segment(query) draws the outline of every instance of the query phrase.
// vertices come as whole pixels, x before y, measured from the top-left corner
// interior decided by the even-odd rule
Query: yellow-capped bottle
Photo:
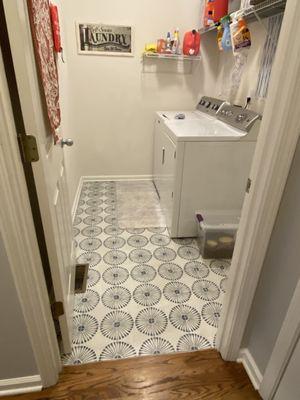
[[[223,29],[221,23],[217,28],[217,41],[219,50],[222,51],[223,49],[222,45]]]

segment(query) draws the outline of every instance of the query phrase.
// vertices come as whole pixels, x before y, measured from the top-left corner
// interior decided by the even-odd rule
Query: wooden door
[[[71,211],[69,199],[63,148],[59,145],[54,145],[45,111],[44,100],[41,94],[37,68],[35,59],[26,0],[4,0],[4,5],[11,49],[26,133],[36,137],[40,160],[32,165],[38,196],[51,271],[54,293],[56,302],[62,302],[64,307],[64,313],[59,320],[64,352],[71,352],[72,326],[71,322],[74,296],[75,262],[75,250],[73,245]]]

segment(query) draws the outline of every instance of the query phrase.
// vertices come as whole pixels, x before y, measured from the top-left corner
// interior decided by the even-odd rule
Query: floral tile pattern
[[[178,351],[192,351],[214,347],[216,333],[221,313],[223,297],[226,289],[227,276],[230,265],[229,261],[211,260],[202,260],[195,239],[171,239],[166,228],[162,227],[127,229],[118,227],[116,186],[117,182],[84,182],[74,223],[74,234],[77,245],[78,263],[90,263],[87,293],[75,295],[75,300],[73,320],[73,346],[71,354],[62,356],[64,364],[76,364],[146,355],[163,354]]]

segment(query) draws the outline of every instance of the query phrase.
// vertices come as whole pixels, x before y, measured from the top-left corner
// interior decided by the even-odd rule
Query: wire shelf
[[[197,61],[201,60],[201,56],[193,56],[179,55],[173,54],[155,53],[147,52],[143,54],[144,59],[145,58],[160,59],[165,59],[181,61],[189,60],[190,61]]]
[[[249,22],[256,20],[256,14],[261,19],[273,16],[284,12],[287,0],[266,0],[261,3],[254,6],[250,6],[250,7],[244,10],[244,17],[248,23]],[[205,28],[200,29],[200,32],[202,35],[206,33],[217,29],[217,25],[212,25],[212,26]]]

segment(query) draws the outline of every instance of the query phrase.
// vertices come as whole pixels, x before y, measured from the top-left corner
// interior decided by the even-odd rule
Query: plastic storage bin
[[[240,216],[237,211],[231,211],[209,212],[196,212],[196,219],[198,227],[198,241],[202,257],[206,259],[230,259],[233,253]]]

